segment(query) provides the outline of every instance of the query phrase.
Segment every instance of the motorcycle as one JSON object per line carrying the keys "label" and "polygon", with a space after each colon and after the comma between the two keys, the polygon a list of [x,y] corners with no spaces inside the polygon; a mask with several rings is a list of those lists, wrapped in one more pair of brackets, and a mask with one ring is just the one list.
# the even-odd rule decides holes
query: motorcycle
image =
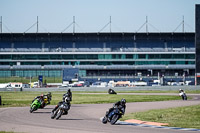
{"label": "motorcycle", "polygon": [[32,112],[37,110],[39,107],[40,109],[41,103],[39,100],[40,99],[35,99],[31,105],[30,109],[30,113],[32,113]]}
{"label": "motorcycle", "polygon": [[185,92],[180,92],[179,95],[180,96],[182,97],[182,100],[187,100],[187,94],[186,96]]}
{"label": "motorcycle", "polygon": [[110,94],[117,94],[113,89],[109,89],[108,92]]}
{"label": "motorcycle", "polygon": [[51,119],[57,118],[55,119],[57,120],[63,115],[67,115],[68,113],[69,108],[70,110],[70,103],[68,104],[64,102],[53,112],[52,111]]}
{"label": "motorcycle", "polygon": [[110,122],[111,125],[113,125],[121,118],[123,114],[122,113],[118,108],[114,108],[108,115],[109,116],[104,116],[103,120],[102,118],[102,123],[105,124],[108,122]]}

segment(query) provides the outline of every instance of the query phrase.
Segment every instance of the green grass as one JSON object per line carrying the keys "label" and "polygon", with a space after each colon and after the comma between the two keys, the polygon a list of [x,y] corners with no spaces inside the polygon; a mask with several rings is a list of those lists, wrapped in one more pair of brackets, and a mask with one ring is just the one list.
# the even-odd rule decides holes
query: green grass
{"label": "green grass", "polygon": [[[163,96],[157,95],[159,96],[147,95],[118,95],[100,94],[85,94],[73,93],[72,91],[72,104],[92,104],[109,103],[113,103],[120,100],[121,98],[125,98],[127,101],[128,102],[139,102],[156,101],[175,100],[177,100],[181,98],[177,96],[167,96],[161,95]],[[36,96],[43,94],[41,93],[46,94],[46,92],[0,92],[0,95],[2,99],[2,104],[4,104],[5,105],[1,107],[8,107],[21,106],[29,106],[31,102],[34,98]],[[63,96],[64,92],[52,92],[52,99],[51,104],[54,105],[58,103],[58,102],[62,100],[62,94]]]}
{"label": "green grass", "polygon": [[140,112],[136,113],[127,114],[120,120],[135,119],[146,121],[157,122],[165,123],[169,123],[169,125],[167,126],[174,127],[191,128],[195,128],[200,129],[200,105],[195,105],[197,106],[192,106],[173,108],[166,109],[152,110],[144,112]]}

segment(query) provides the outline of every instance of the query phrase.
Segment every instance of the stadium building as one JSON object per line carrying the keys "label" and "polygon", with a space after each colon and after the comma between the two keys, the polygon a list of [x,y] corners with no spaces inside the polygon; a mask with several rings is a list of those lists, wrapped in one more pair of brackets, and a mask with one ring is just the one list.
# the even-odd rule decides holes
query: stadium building
{"label": "stadium building", "polygon": [[[155,79],[159,77],[163,77],[167,80],[195,80],[195,33],[0,33],[0,77],[10,77],[15,76],[24,77],[37,76],[42,75],[46,77],[63,77],[64,80],[68,80],[71,75],[63,75],[63,70],[71,70],[66,74],[69,74],[77,76],[82,80],[96,81],[100,79],[105,81],[114,80],[127,80],[134,81],[142,78],[146,80]],[[77,70],[73,74],[72,70]]]}

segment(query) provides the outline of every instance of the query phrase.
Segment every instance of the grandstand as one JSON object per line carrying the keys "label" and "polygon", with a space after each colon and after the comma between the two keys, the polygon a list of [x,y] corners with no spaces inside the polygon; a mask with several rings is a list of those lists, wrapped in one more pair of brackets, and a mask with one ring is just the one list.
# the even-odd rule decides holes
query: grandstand
{"label": "grandstand", "polygon": [[63,77],[63,69],[78,69],[79,77],[83,80],[90,80],[94,81],[98,79],[105,80],[107,81],[112,79],[117,80],[137,80],[140,78],[147,79],[158,78],[158,76],[171,80],[189,79],[194,81],[195,73],[195,33],[0,33],[0,77],[10,77],[15,76],[24,77],[37,76],[42,75],[46,77]]}

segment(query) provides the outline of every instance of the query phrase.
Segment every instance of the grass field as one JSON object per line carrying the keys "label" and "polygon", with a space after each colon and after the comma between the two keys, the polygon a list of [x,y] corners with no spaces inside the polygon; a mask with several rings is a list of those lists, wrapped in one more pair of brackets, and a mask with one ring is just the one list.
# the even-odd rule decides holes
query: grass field
{"label": "grass field", "polygon": [[[109,103],[113,103],[120,100],[122,98],[126,98],[127,102],[137,102],[156,101],[175,100],[177,100],[181,98],[177,96],[163,96],[143,95],[118,95],[100,94],[87,94],[73,93],[72,98],[72,104],[92,104]],[[4,104],[5,105],[1,107],[25,106],[30,106],[31,101],[33,100],[35,96],[38,96],[42,94],[42,93],[43,92],[0,92],[0,95],[2,99],[2,104]],[[55,105],[56,104],[60,101],[62,100],[62,95],[66,92],[52,92],[52,99],[51,104]],[[43,93],[44,94],[45,94],[45,92]]]}
{"label": "grass field", "polygon": [[120,120],[135,119],[136,119],[144,121],[148,121],[165,123],[169,123],[169,126],[172,127],[192,128],[195,128],[200,129],[200,105],[195,105],[197,106],[191,106],[174,108],[164,109],[154,110],[143,112],[133,113],[129,114],[125,114],[125,116]]}

